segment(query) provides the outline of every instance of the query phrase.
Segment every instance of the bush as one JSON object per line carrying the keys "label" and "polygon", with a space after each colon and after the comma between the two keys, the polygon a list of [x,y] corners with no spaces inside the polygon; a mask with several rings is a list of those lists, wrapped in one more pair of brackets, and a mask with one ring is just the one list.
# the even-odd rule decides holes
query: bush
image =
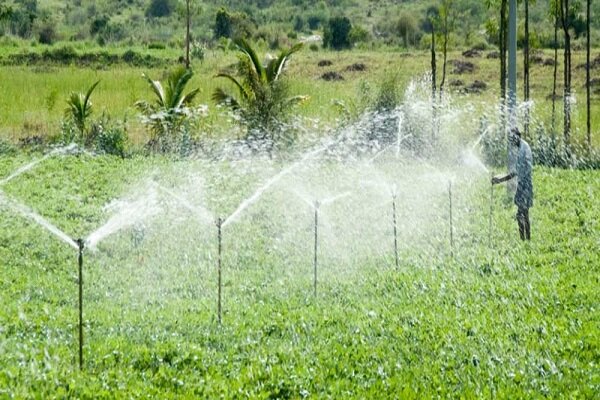
{"label": "bush", "polygon": [[329,20],[324,33],[323,43],[324,47],[329,47],[336,50],[340,50],[350,48],[352,44],[350,38],[350,33],[352,29],[352,25],[350,21],[347,17],[334,17]]}
{"label": "bush", "polygon": [[104,118],[102,120],[92,126],[92,130],[95,136],[94,140],[96,149],[100,153],[101,153],[125,157],[125,152],[127,140],[127,133],[124,127],[109,123],[111,122]]}
{"label": "bush", "polygon": [[148,45],[148,49],[159,50],[164,50],[166,47],[164,43],[158,42],[153,42]]}
{"label": "bush", "polygon": [[56,41],[57,35],[54,26],[50,24],[45,24],[40,30],[38,37],[38,41],[40,44],[51,45]]}
{"label": "bush", "polygon": [[153,17],[157,18],[169,16],[174,11],[175,7],[175,2],[172,0],[152,0],[146,12],[146,17]]}

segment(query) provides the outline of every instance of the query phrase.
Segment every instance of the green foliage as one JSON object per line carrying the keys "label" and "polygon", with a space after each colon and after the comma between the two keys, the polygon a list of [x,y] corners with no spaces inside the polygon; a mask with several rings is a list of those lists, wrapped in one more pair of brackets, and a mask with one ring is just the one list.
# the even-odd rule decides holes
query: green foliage
{"label": "green foliage", "polygon": [[[240,398],[321,398],[359,399],[484,398],[597,398],[598,389],[597,359],[599,342],[597,236],[598,220],[598,172],[535,168],[536,204],[532,211],[534,240],[526,245],[515,240],[514,207],[505,205],[503,191],[494,193],[493,247],[487,247],[487,214],[490,196],[487,181],[455,200],[459,233],[454,261],[438,254],[445,251],[443,234],[428,238],[421,246],[411,237],[399,270],[392,268],[390,230],[381,222],[390,241],[373,253],[352,252],[344,258],[326,257],[320,270],[318,299],[311,298],[310,221],[301,222],[293,244],[283,242],[271,202],[258,203],[254,215],[228,230],[224,257],[224,325],[215,322],[214,231],[195,223],[189,213],[179,220],[157,221],[109,237],[97,252],[84,253],[84,371],[76,368],[77,296],[75,250],[54,239],[35,224],[0,206],[0,257],[2,261],[0,383],[2,397],[47,398],[137,398]],[[206,198],[222,199],[232,207],[264,179],[262,172],[232,174],[230,163],[167,162],[163,157],[121,159],[83,155],[50,159],[1,189],[6,195],[25,203],[73,237],[85,236],[109,219],[103,206],[129,192],[130,188],[159,167],[170,172],[164,180],[175,185],[189,180],[184,171],[195,171],[207,180]],[[0,159],[0,177],[40,156],[21,153]],[[293,207],[279,204],[286,213]],[[336,173],[350,169],[345,164]]]}
{"label": "green foliage", "polygon": [[352,30],[352,25],[349,18],[340,16],[329,19],[327,26],[324,31],[323,42],[324,47],[328,47],[337,50],[341,50],[351,48],[352,44],[350,34]]}
{"label": "green foliage", "polygon": [[96,81],[87,91],[85,94],[72,92],[67,101],[68,108],[65,111],[65,116],[74,123],[78,131],[80,141],[89,146],[89,138],[87,130],[87,123],[92,111],[92,104],[90,98],[92,93],[99,83],[101,81]]}
{"label": "green foliage", "polygon": [[125,128],[125,124],[116,124],[106,117],[93,124],[91,128],[91,135],[94,139],[96,151],[101,154],[115,155],[123,158],[126,154],[126,149],[128,138],[127,132]]}
{"label": "green foliage", "polygon": [[172,151],[187,121],[197,117],[191,106],[200,89],[196,88],[185,94],[185,88],[193,75],[193,70],[180,67],[173,70],[168,76],[165,88],[160,81],[153,80],[145,74],[142,74],[155,96],[154,102],[140,101],[136,102],[136,106],[142,113],[144,117],[144,123],[151,127],[151,139],[150,146],[153,150],[164,151]]}
{"label": "green foliage", "polygon": [[306,96],[298,96],[288,97],[288,87],[280,78],[291,55],[299,51],[302,47],[301,42],[282,52],[276,57],[268,61],[267,66],[263,65],[254,49],[243,39],[236,39],[235,43],[240,54],[237,69],[238,79],[228,72],[220,72],[217,76],[228,80],[234,84],[239,93],[237,97],[229,94],[222,88],[215,89],[212,97],[215,102],[229,108],[240,115],[242,121],[248,128],[248,138],[276,141],[282,139],[278,136],[277,125],[284,121],[293,106],[305,100]]}
{"label": "green foliage", "polygon": [[214,31],[214,39],[227,38],[231,39],[252,37],[255,29],[253,22],[248,18],[248,15],[242,12],[238,13],[231,13],[224,8],[220,8],[216,13]]}
{"label": "green foliage", "polygon": [[146,16],[156,18],[166,17],[170,15],[175,9],[175,4],[174,0],[151,0],[149,5],[146,11]]}

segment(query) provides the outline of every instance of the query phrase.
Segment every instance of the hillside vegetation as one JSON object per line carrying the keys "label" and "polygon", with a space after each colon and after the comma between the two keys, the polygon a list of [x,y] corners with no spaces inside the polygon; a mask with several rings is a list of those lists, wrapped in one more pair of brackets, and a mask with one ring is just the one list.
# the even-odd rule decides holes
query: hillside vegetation
{"label": "hillside vegetation", "polygon": [[[330,17],[347,16],[355,28],[358,45],[373,47],[382,45],[420,47],[427,45],[426,12],[432,7],[439,7],[442,1],[342,0],[231,0],[205,1],[191,0],[192,34],[196,40],[211,46],[219,36],[217,17],[219,10],[227,12],[239,32],[251,39],[260,40],[273,48],[299,36],[321,35]],[[184,0],[77,0],[73,1],[3,0],[0,4],[0,35],[18,37],[35,42],[50,43],[57,41],[92,41],[102,44],[116,43],[178,46],[183,42],[185,6]],[[479,0],[453,0],[451,10],[452,40],[454,47],[495,44],[499,16],[496,6],[487,7],[486,2]],[[549,0],[532,2],[530,9],[532,43],[534,47],[551,47],[554,42]],[[582,5],[575,9],[575,26],[581,27],[575,38],[581,41],[585,16]],[[600,18],[594,18],[592,22],[593,38],[596,44],[600,38]],[[592,15],[600,15],[600,3],[594,1]],[[523,22],[519,28],[523,36]]]}

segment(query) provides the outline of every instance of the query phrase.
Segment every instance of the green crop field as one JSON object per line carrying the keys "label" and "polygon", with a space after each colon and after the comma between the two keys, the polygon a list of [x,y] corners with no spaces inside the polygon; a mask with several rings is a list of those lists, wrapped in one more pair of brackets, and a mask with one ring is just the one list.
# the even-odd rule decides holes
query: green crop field
{"label": "green crop field", "polygon": [[[519,19],[529,5],[529,37],[520,18],[517,31],[517,107],[500,104],[501,1],[234,0],[220,1],[133,0],[61,1],[0,0],[0,399],[307,399],[598,399],[600,391],[600,22],[600,3],[572,2],[564,33],[550,1],[519,1]],[[513,115],[531,149],[534,198],[531,213],[532,241],[520,240],[511,186],[491,185],[507,172],[507,139]],[[524,44],[531,43],[530,101],[524,102]],[[572,92],[563,88],[568,82],[563,47],[572,46]],[[520,147],[517,179],[527,176],[528,152]],[[590,55],[590,109],[586,103],[586,58]],[[183,69],[185,43],[191,44],[191,64]],[[435,40],[437,74],[432,74],[431,43]],[[441,73],[447,44],[447,76]]]}
{"label": "green crop field", "polygon": [[[227,216],[262,183],[285,167],[277,161],[263,160],[230,162],[174,161],[158,157],[125,159],[81,154],[51,157],[2,185],[0,196],[0,396],[7,398],[121,398],[142,397],[179,398],[427,398],[431,397],[494,398],[594,398],[600,389],[600,323],[598,305],[600,226],[598,173],[537,168],[534,175],[536,198],[532,211],[533,241],[523,244],[518,241],[513,207],[505,200],[505,190],[496,190],[491,206],[487,173],[449,171],[454,178],[454,250],[451,258],[448,231],[446,173],[426,171],[420,164],[403,163],[391,158],[355,169],[329,161],[297,172],[272,187],[238,219],[223,229],[223,324],[217,323],[216,215]],[[107,221],[113,211],[103,207],[118,197],[135,203],[136,195],[160,207],[162,212],[121,230],[84,253],[84,365],[80,372],[77,360],[77,251],[12,207],[21,202],[73,238],[84,237]],[[312,211],[293,193],[323,195],[376,175],[398,184],[399,267],[395,268],[389,203],[377,189],[355,192],[322,210],[318,290],[313,294]],[[41,156],[21,154],[0,158],[0,178]],[[196,214],[152,191],[155,184],[166,186],[206,213]],[[490,208],[492,212],[492,243],[490,239]]]}

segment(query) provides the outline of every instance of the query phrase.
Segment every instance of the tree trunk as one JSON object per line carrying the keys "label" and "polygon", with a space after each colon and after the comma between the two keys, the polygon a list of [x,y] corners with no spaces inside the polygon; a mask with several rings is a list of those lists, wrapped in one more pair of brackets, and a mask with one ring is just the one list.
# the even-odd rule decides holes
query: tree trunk
{"label": "tree trunk", "polygon": [[559,16],[558,9],[555,9],[556,14],[554,24],[554,62],[553,81],[552,104],[552,117],[551,124],[552,128],[551,132],[552,136],[552,145],[555,151],[556,139],[556,106],[557,86],[558,64],[558,38],[559,20]]}
{"label": "tree trunk", "polygon": [[[529,30],[529,0],[524,0],[525,12],[525,32],[524,55],[524,100],[527,104],[530,98],[530,65]],[[525,109],[525,114],[524,133],[526,137],[529,137],[529,123],[530,117],[529,112],[529,108],[527,105]]]}
{"label": "tree trunk", "polygon": [[432,138],[435,138],[437,133],[437,121],[436,98],[437,84],[436,80],[437,70],[436,58],[435,43],[435,28],[432,22],[432,33],[431,56],[432,82],[432,94],[431,98],[432,104]]}
{"label": "tree trunk", "polygon": [[567,160],[570,160],[571,156],[570,142],[571,116],[571,41],[570,30],[569,10],[570,12],[569,0],[561,0],[561,17],[565,40],[564,59],[564,96],[563,100],[564,108],[564,130],[563,132],[565,145],[565,149]]}
{"label": "tree trunk", "polygon": [[588,151],[591,151],[592,147],[591,140],[591,97],[590,74],[590,61],[591,41],[590,34],[591,36],[590,28],[591,6],[591,0],[587,0],[586,21],[586,32],[587,36],[586,49],[586,85],[587,91],[586,93],[587,97],[586,101],[587,113],[586,119],[587,129],[587,143]]}
{"label": "tree trunk", "polygon": [[439,89],[439,98],[441,102],[443,95],[444,87],[446,78],[447,64],[447,51],[449,39],[449,31],[450,29],[448,19],[449,10],[446,8],[444,16],[444,31],[443,54],[443,61],[442,74],[442,78]]}
{"label": "tree trunk", "polygon": [[501,0],[500,19],[499,35],[500,59],[500,82],[501,98],[502,110],[504,114],[506,101],[507,59],[507,15],[506,17],[507,9],[507,0]]}
{"label": "tree trunk", "polygon": [[186,53],[185,64],[187,69],[191,68],[190,67],[190,21],[191,17],[190,12],[190,1],[192,0],[186,0]]}

